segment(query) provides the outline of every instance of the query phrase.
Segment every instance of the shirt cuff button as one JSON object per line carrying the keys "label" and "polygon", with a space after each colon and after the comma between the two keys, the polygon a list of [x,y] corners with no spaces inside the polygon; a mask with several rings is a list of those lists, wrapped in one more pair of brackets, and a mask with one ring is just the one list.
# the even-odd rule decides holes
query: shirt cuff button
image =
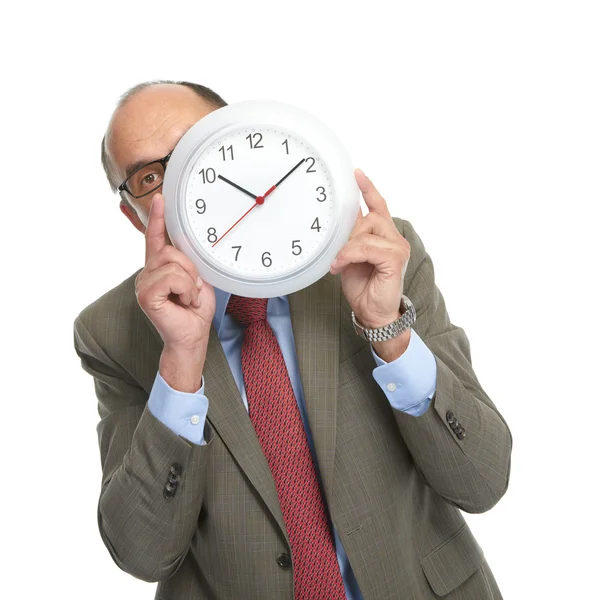
{"label": "shirt cuff button", "polygon": [[387,389],[391,392],[395,391],[397,386],[396,385],[395,383],[388,383],[387,385]]}
{"label": "shirt cuff button", "polygon": [[190,418],[190,422],[194,425],[196,425],[200,422],[200,418],[198,415],[194,415]]}

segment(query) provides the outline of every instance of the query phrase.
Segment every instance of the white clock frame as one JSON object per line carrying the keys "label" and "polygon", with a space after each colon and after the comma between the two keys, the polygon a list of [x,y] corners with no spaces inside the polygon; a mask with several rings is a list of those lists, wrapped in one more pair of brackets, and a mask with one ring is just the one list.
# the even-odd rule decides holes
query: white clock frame
{"label": "white clock frame", "polygon": [[[341,142],[329,127],[311,114],[290,104],[269,100],[250,100],[225,106],[210,113],[201,119],[184,134],[172,152],[164,177],[163,188],[166,228],[173,245],[192,260],[201,278],[216,287],[240,296],[259,298],[274,297],[290,294],[311,285],[327,273],[334,258],[348,240],[360,209],[360,192],[354,177],[354,170],[348,153]],[[268,278],[257,279],[232,273],[201,246],[192,230],[185,208],[187,183],[194,165],[216,139],[242,127],[270,127],[288,130],[312,146],[329,172],[333,206],[333,227],[328,229],[327,236],[316,256],[294,271]]]}

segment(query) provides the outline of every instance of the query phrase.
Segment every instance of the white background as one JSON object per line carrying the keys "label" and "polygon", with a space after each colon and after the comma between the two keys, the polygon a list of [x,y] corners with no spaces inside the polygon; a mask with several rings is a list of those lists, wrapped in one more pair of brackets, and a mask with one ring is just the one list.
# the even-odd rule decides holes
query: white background
{"label": "white background", "polygon": [[253,2],[181,2],[13,3],[3,8],[2,59],[2,348],[2,541],[11,563],[3,562],[3,598],[153,598],[155,587],[118,570],[97,531],[96,512],[101,473],[95,426],[98,420],[92,378],[82,370],[73,348],[72,322],[80,310],[144,265],[144,238],[120,212],[100,165],[100,142],[118,96],[135,83],[158,78],[190,80],[211,87],[230,103],[256,97],[292,102],[326,121],[346,144],[355,162],[373,179],[395,215],[411,221],[430,254],[451,320],[468,333],[476,376],[508,422],[514,438],[510,487],[491,512],[466,516],[507,599],[590,598],[597,592],[598,499],[592,486],[598,483],[598,263],[597,222],[600,152],[600,22],[597,2],[560,1],[347,2],[258,0]]}

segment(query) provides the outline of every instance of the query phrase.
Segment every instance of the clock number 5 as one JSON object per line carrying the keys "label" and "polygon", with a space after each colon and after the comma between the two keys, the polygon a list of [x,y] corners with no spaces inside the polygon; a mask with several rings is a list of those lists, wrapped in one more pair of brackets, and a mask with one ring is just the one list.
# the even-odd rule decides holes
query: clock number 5
{"label": "clock number 5", "polygon": [[[301,241],[299,240],[293,240],[292,243],[292,253],[295,255],[300,255],[302,251],[302,249],[300,245],[297,242]],[[298,252],[294,251],[297,250],[298,250]]]}

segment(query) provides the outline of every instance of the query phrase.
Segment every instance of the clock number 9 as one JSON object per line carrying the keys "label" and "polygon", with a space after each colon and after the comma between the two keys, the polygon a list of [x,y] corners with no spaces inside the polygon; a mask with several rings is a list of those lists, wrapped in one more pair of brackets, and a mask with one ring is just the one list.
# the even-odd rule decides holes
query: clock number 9
{"label": "clock number 9", "polygon": [[[292,253],[297,256],[298,254],[299,256],[302,252],[302,249],[300,245],[296,243],[300,241],[301,240],[293,240],[292,243]],[[297,248],[298,252],[294,252]]]}
{"label": "clock number 9", "polygon": [[[201,199],[199,199],[195,202],[198,214],[204,214],[206,210],[206,205],[205,200]],[[198,204],[201,203],[201,206]]]}
{"label": "clock number 9", "polygon": [[[272,265],[272,261],[270,257],[270,252],[264,252],[262,256],[262,262],[263,266],[268,267],[269,267]],[[266,261],[268,261],[268,265],[267,263]]]}
{"label": "clock number 9", "polygon": [[[216,230],[214,227],[210,227],[207,231],[208,237],[208,241],[212,243],[216,242],[217,239]],[[210,239],[213,238],[215,239]]]}
{"label": "clock number 9", "polygon": [[203,183],[214,183],[216,179],[216,175],[214,169],[212,168],[204,169],[204,168],[199,171],[199,173],[202,177]]}
{"label": "clock number 9", "polygon": [[320,186],[316,188],[316,191],[320,193],[321,196],[322,194],[322,198],[317,198],[317,201],[322,202],[324,202],[327,198],[325,191],[325,188],[322,186]]}

